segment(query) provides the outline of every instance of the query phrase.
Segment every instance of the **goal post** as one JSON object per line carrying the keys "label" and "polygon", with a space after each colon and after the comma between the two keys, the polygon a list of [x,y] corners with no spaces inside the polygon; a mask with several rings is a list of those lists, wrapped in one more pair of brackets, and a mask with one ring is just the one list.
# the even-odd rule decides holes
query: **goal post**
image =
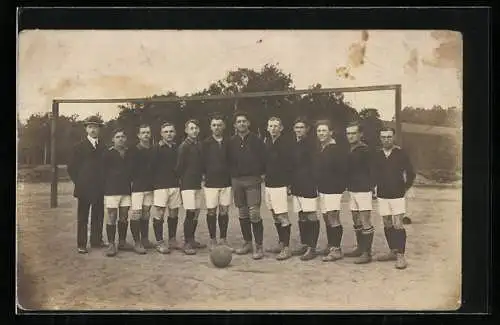
{"label": "goal post", "polygon": [[87,98],[71,99],[53,99],[52,103],[51,126],[51,182],[50,207],[54,208],[58,206],[57,194],[58,188],[57,142],[57,124],[61,104],[80,103],[115,103],[119,104],[126,103],[151,103],[156,102],[160,103],[173,102],[194,101],[225,100],[235,100],[235,106],[239,99],[270,97],[278,96],[314,94],[333,93],[350,93],[361,92],[384,91],[394,91],[395,123],[396,133],[395,137],[397,142],[401,144],[402,138],[401,134],[402,128],[402,124],[400,119],[400,115],[402,107],[402,89],[401,84],[389,84],[387,85],[381,85],[333,88],[311,89],[284,91],[244,92],[231,95],[213,95],[191,96],[139,98],[109,98],[91,99]]}

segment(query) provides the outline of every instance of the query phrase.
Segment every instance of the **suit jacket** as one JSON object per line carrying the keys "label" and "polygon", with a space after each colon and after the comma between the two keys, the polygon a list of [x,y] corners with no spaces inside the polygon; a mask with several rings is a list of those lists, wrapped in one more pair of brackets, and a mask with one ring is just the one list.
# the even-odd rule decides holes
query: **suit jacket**
{"label": "suit jacket", "polygon": [[100,140],[96,148],[95,149],[89,140],[85,138],[74,146],[72,155],[68,164],[68,173],[74,184],[74,197],[81,199],[85,199],[94,202],[103,198],[104,194],[104,177],[103,173],[104,165],[103,155],[105,148]]}

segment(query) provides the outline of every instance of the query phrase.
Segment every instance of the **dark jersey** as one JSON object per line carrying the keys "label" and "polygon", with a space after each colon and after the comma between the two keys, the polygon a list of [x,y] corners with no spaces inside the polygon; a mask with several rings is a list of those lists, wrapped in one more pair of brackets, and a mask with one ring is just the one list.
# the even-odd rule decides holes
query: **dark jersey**
{"label": "dark jersey", "polygon": [[203,141],[202,144],[203,172],[205,176],[205,186],[211,188],[222,188],[231,186],[229,164],[229,157],[228,159],[229,151],[228,140],[224,137],[220,143],[212,136],[210,136]]}
{"label": "dark jersey", "polygon": [[178,176],[176,172],[177,156],[178,147],[174,144],[170,146],[161,140],[155,148],[155,152],[153,172],[153,181],[154,189],[162,189],[175,188],[179,187],[179,180]]}
{"label": "dark jersey", "polygon": [[349,191],[354,192],[368,192],[372,190],[374,186],[372,178],[371,165],[371,157],[368,146],[361,142],[352,148],[351,146],[348,156],[348,174],[347,187]]}
{"label": "dark jersey", "polygon": [[154,190],[153,183],[153,171],[155,155],[155,151],[153,147],[146,148],[139,143],[134,147],[130,149],[131,159],[131,172],[132,188],[132,192],[145,192]]}
{"label": "dark jersey", "polygon": [[377,171],[374,176],[375,184],[377,187],[377,197],[388,199],[400,198],[404,197],[406,190],[412,186],[416,176],[412,165],[409,158],[403,149],[399,147],[394,147],[391,152],[387,157],[382,149],[378,150],[374,155],[373,164],[373,168]]}
{"label": "dark jersey", "polygon": [[188,138],[186,138],[178,149],[178,157],[176,170],[180,180],[180,186],[181,190],[192,190],[201,189],[203,166],[202,160],[201,143],[198,141],[194,141]]}
{"label": "dark jersey", "polygon": [[260,176],[264,174],[265,170],[265,149],[263,141],[253,133],[249,133],[243,139],[238,135],[232,136],[229,142],[229,161],[231,176],[233,177],[256,176]]}
{"label": "dark jersey", "polygon": [[274,143],[271,138],[266,139],[265,146],[266,149],[265,156],[266,161],[265,166],[265,187],[282,187],[289,186],[291,181],[291,164],[290,143],[289,139],[282,135],[280,135]]}
{"label": "dark jersey", "polygon": [[291,186],[291,191],[292,195],[308,198],[314,198],[318,196],[314,170],[314,155],[316,151],[317,145],[316,141],[308,136],[299,141],[295,140],[291,142],[291,161],[290,161],[292,169]]}
{"label": "dark jersey", "polygon": [[347,182],[347,151],[337,144],[331,143],[322,148],[318,146],[315,158],[315,177],[319,192],[325,194],[341,194],[346,190]]}
{"label": "dark jersey", "polygon": [[106,150],[103,155],[104,177],[104,194],[108,196],[115,195],[131,195],[131,158],[128,150],[126,150],[122,156],[119,151],[113,147]]}

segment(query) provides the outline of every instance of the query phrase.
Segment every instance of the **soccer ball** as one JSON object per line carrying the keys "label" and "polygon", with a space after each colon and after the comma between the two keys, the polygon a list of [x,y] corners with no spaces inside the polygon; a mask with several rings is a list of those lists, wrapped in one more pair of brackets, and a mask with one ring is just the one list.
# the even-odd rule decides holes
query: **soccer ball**
{"label": "soccer ball", "polygon": [[218,268],[222,268],[226,267],[231,263],[232,257],[232,252],[230,248],[226,246],[222,245],[214,248],[210,253],[210,260],[214,266]]}

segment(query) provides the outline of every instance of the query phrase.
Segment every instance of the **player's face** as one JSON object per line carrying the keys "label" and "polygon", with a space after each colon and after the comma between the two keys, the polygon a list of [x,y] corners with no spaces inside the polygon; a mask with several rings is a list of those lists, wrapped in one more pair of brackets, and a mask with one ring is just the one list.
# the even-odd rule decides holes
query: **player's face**
{"label": "player's face", "polygon": [[161,134],[163,141],[168,142],[173,142],[174,139],[176,135],[175,127],[173,126],[165,126],[165,127],[161,129]]}
{"label": "player's face", "polygon": [[125,132],[117,132],[113,137],[112,141],[114,145],[114,146],[119,147],[124,147],[126,140],[126,135],[123,133]]}
{"label": "player's face", "polygon": [[346,133],[347,139],[350,144],[352,144],[356,143],[360,141],[360,137],[361,135],[357,126],[352,126],[354,127],[349,127],[346,129]]}
{"label": "player's face", "polygon": [[324,142],[329,141],[332,137],[332,131],[330,131],[329,127],[325,125],[319,125],[317,128],[317,136],[320,142]]}
{"label": "player's face", "polygon": [[248,131],[249,129],[250,123],[246,117],[244,116],[238,116],[236,119],[234,127],[235,127],[238,132],[244,133]]}
{"label": "player's face", "polygon": [[394,135],[392,131],[381,131],[380,136],[380,138],[383,148],[388,149],[392,148],[392,147],[394,143]]}
{"label": "player's face", "polygon": [[144,127],[139,129],[138,137],[140,141],[146,142],[150,141],[151,135],[151,129],[148,127]]}
{"label": "player's face", "polygon": [[88,135],[89,136],[93,138],[97,138],[99,135],[100,130],[99,126],[92,124],[90,124],[86,126],[86,131]]}
{"label": "player's face", "polygon": [[280,122],[276,120],[271,120],[273,121],[268,121],[268,125],[267,129],[271,136],[276,137],[280,135],[283,129],[283,127]]}
{"label": "player's face", "polygon": [[189,123],[186,127],[185,131],[188,137],[192,139],[194,139],[198,137],[200,131],[199,127],[195,124],[193,123]]}
{"label": "player's face", "polygon": [[225,128],[225,124],[224,121],[215,119],[211,121],[210,127],[213,135],[217,136],[221,136],[223,133]]}
{"label": "player's face", "polygon": [[293,128],[295,133],[298,138],[300,138],[304,137],[307,133],[307,128],[304,122],[299,122],[295,124]]}

